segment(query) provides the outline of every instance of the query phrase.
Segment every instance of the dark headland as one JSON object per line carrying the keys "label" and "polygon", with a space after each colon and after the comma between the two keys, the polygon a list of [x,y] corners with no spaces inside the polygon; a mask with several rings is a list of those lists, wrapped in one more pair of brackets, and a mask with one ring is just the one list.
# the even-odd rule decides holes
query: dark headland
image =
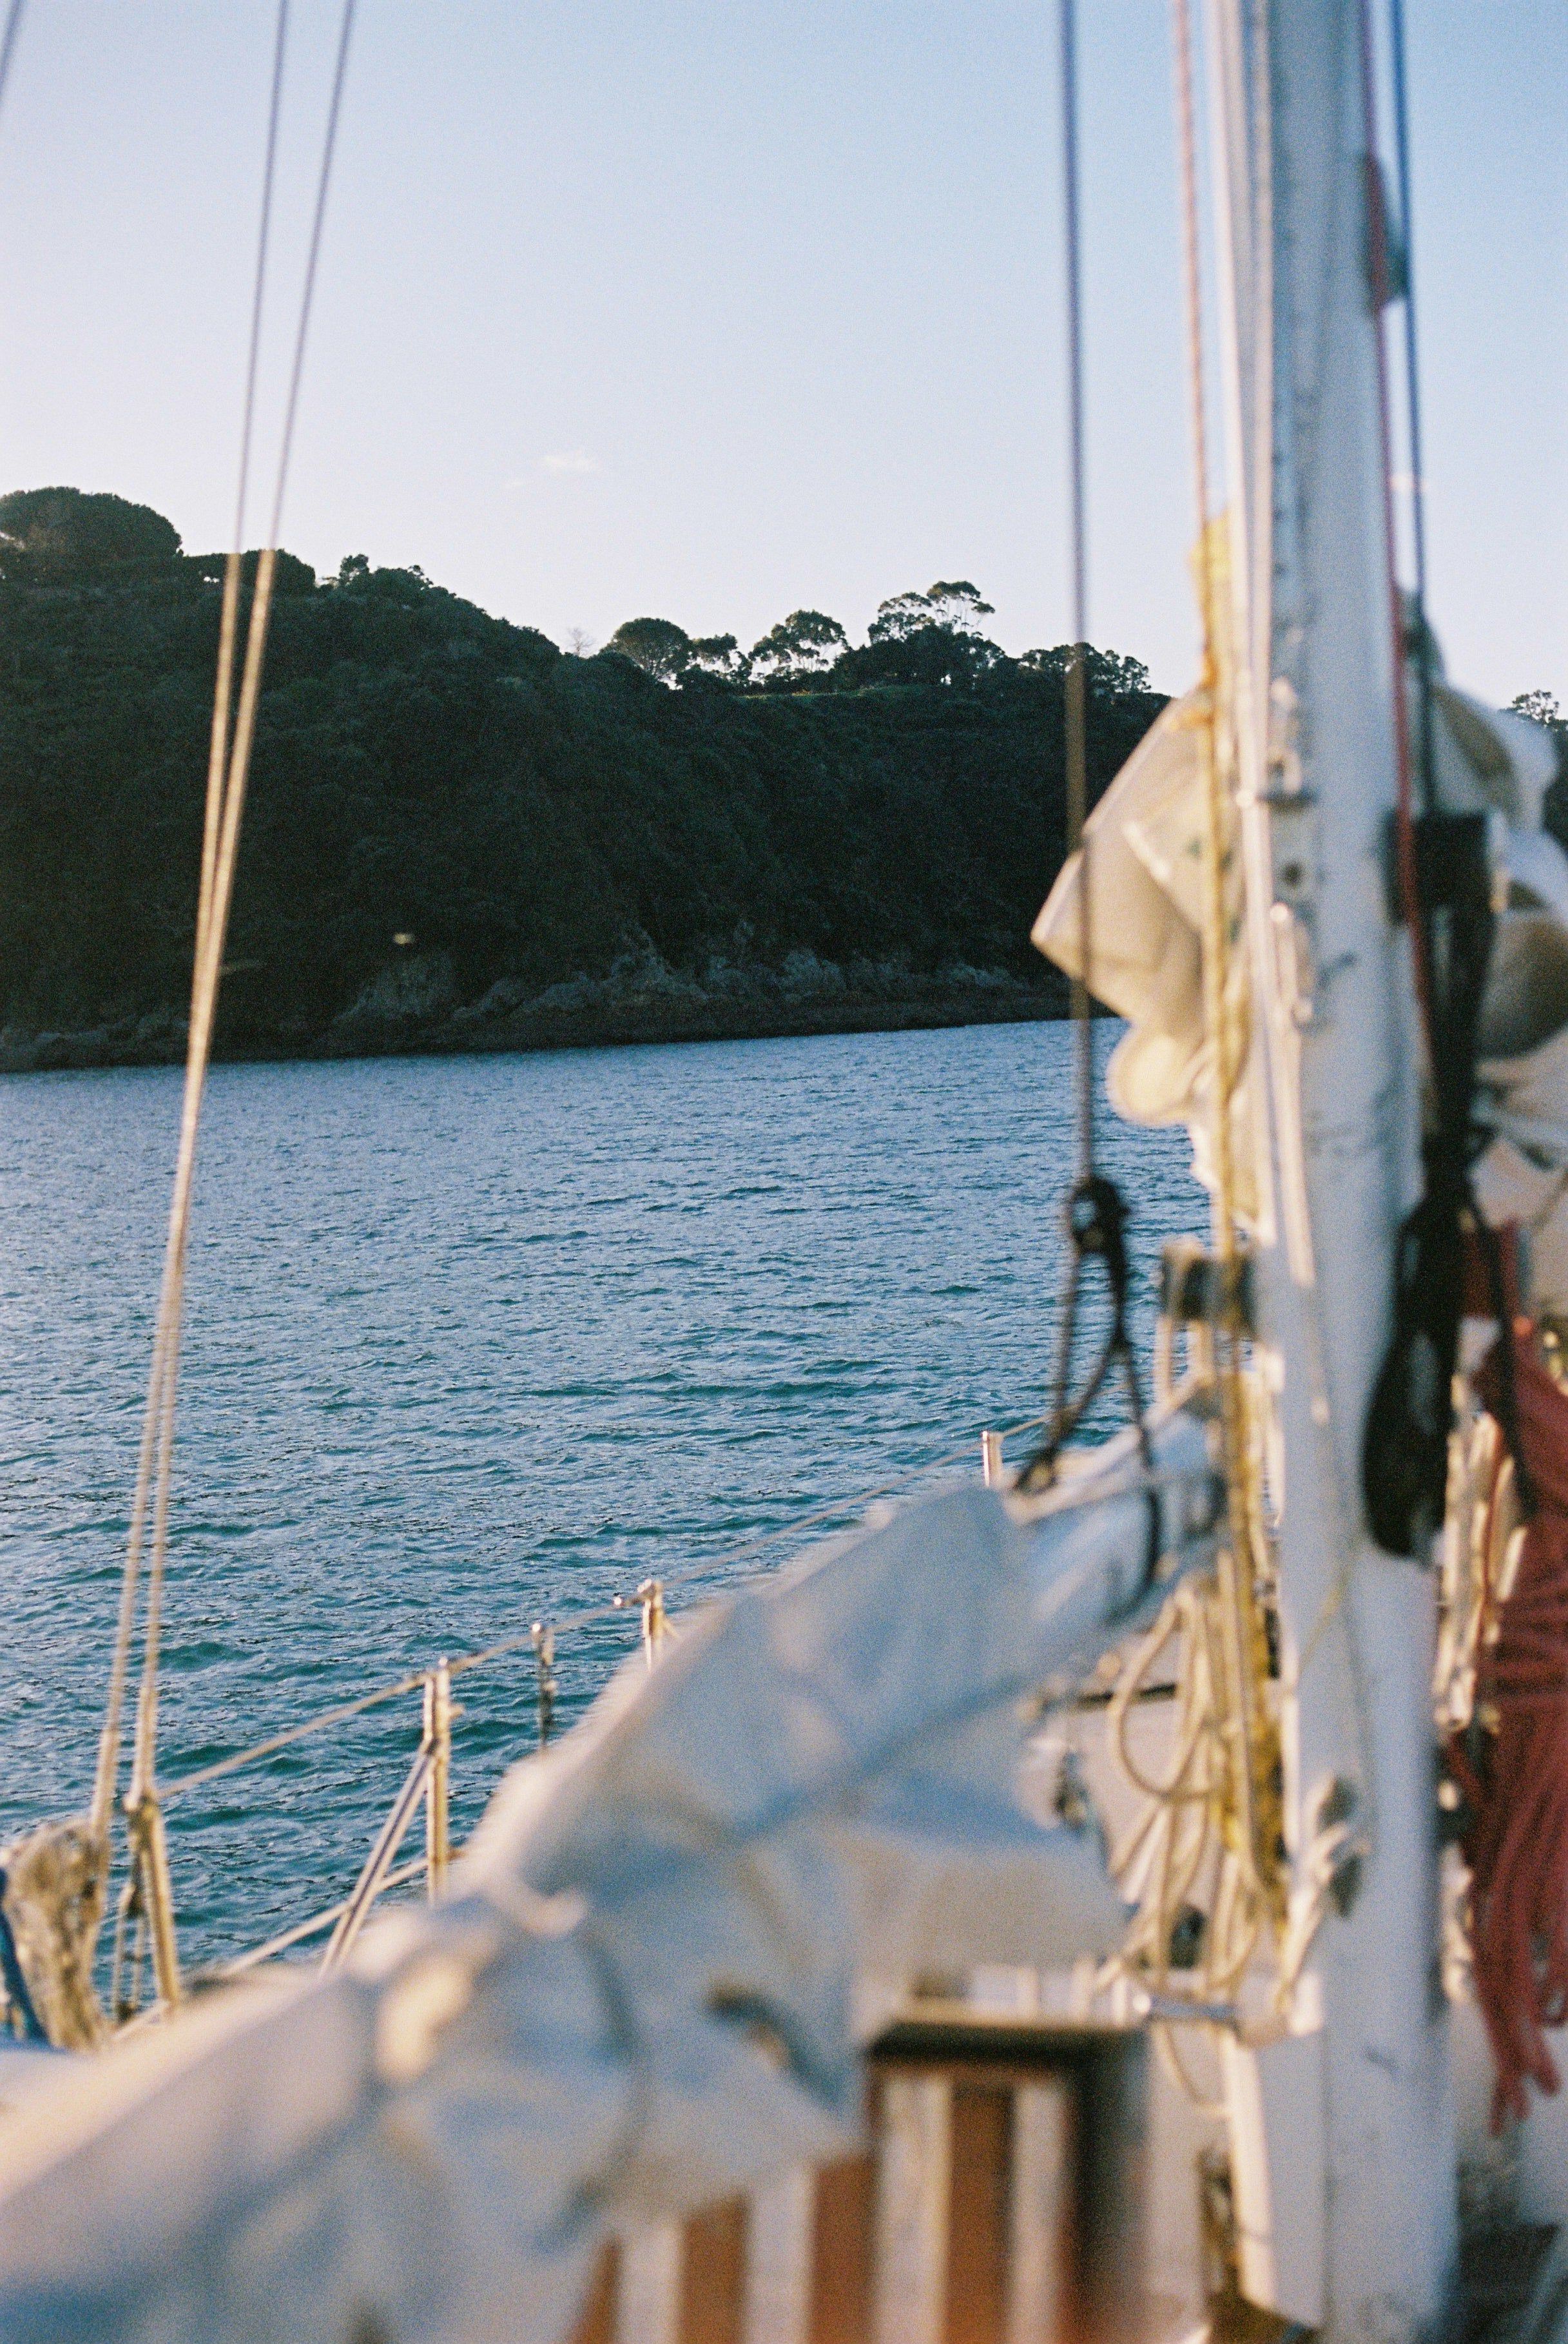
{"label": "dark headland", "polygon": [[[653,620],[632,621],[595,656],[489,615],[413,571],[377,570],[353,557],[328,581],[282,556],[230,934],[217,1055],[231,1058],[489,1050],[953,1024],[1059,1015],[1063,991],[1027,943],[1028,928],[1062,856],[1064,647],[1008,658],[983,632],[987,608],[965,581],[891,598],[858,648],[824,613],[795,611],[751,652]],[[222,561],[185,553],[171,523],[120,499],[52,489],[0,499],[0,1070],[165,1062],[183,1054]],[[1137,662],[1096,651],[1088,661],[1091,788],[1108,782],[1162,706]]]}

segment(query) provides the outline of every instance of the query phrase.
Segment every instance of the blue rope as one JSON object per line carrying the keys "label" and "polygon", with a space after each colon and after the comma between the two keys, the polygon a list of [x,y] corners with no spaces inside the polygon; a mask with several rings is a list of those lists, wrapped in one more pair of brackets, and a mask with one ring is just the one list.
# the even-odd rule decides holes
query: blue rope
{"label": "blue rope", "polygon": [[21,2040],[34,2044],[47,2044],[49,2039],[35,2010],[20,1961],[12,1925],[4,1906],[7,1875],[0,1868],[0,1975],[14,2017],[19,2024]]}

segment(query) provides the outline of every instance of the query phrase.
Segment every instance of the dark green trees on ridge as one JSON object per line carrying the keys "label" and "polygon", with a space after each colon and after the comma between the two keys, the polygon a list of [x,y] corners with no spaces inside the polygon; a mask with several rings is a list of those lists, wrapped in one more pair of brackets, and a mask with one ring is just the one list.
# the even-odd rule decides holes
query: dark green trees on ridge
{"label": "dark green trees on ridge", "polygon": [[[634,621],[597,657],[565,656],[541,633],[491,617],[413,571],[378,570],[351,556],[329,582],[281,557],[223,1000],[225,1047],[304,1047],[392,982],[414,942],[427,995],[450,1012],[601,978],[633,953],[700,987],[739,965],[996,970],[1043,984],[1027,932],[1061,855],[1063,651],[1009,659],[978,631],[986,606],[962,581],[883,605],[890,621],[855,649],[825,613],[797,611],[747,656],[731,637],[690,640],[669,621]],[[173,526],[146,508],[58,488],[0,499],[0,1024],[25,1034],[176,1019],[187,997],[222,559],[184,554]],[[1098,786],[1123,762],[1160,704],[1135,661],[1091,655],[1091,760]]]}

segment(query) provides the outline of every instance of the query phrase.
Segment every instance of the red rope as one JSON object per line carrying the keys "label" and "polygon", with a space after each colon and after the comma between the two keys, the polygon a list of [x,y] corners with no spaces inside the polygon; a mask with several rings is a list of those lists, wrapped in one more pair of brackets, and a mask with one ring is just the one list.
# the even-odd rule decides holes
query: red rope
{"label": "red rope", "polygon": [[[1487,1595],[1477,1651],[1474,1716],[1480,1730],[1452,1738],[1447,1760],[1470,1816],[1462,1847],[1471,1871],[1471,1934],[1475,1987],[1497,2066],[1492,2127],[1528,2112],[1527,2081],[1551,2095],[1562,2081],[1543,2031],[1568,2021],[1568,1399],[1538,1362],[1528,1341],[1513,1341],[1514,1400],[1522,1460],[1535,1496],[1511,1592],[1495,1607]],[[1480,1395],[1495,1416],[1502,1401],[1499,1349],[1495,1346],[1479,1378]]]}

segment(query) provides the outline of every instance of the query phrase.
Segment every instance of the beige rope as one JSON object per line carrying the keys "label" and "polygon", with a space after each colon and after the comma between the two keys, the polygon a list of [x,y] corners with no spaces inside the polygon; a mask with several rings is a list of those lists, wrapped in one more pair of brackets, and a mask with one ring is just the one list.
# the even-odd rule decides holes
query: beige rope
{"label": "beige rope", "polygon": [[[1189,1905],[1204,1915],[1203,1946],[1193,1965],[1195,1994],[1210,2004],[1233,1995],[1253,1956],[1266,1919],[1282,1917],[1278,1845],[1277,1734],[1266,1704],[1267,1652],[1258,1592],[1260,1560],[1267,1552],[1261,1465],[1243,1360],[1238,1288],[1240,1258],[1232,1117],[1239,1084],[1238,965],[1231,940],[1232,847],[1221,712],[1216,530],[1209,510],[1192,37],[1189,0],[1173,0],[1173,39],[1181,186],[1189,389],[1199,534],[1197,564],[1204,643],[1200,692],[1204,829],[1203,980],[1205,1019],[1212,1062],[1212,1240],[1222,1299],[1211,1339],[1225,1447],[1229,1529],[1212,1581],[1180,1589],[1125,1667],[1108,1713],[1110,1755],[1146,1804],[1112,1862],[1126,1894],[1136,1891],[1138,1912],[1114,1967],[1148,1982],[1157,1993],[1171,1988],[1172,1934]],[[1162,1772],[1147,1773],[1127,1739],[1132,1709],[1154,1663],[1172,1642],[1181,1652],[1171,1744]],[[1192,2080],[1168,2028],[1155,2028],[1161,2063],[1201,2107],[1212,2104]]]}
{"label": "beige rope", "polygon": [[1192,43],[1189,0],[1173,0],[1182,190],[1184,262],[1195,485],[1199,521],[1202,611],[1206,840],[1203,963],[1206,1022],[1214,1056],[1213,1156],[1215,1170],[1213,1236],[1221,1275],[1222,1308],[1214,1337],[1227,1455],[1230,1537],[1219,1561],[1227,1721],[1235,1743],[1230,1788],[1239,1844],[1237,1853],[1255,1893],[1278,1904],[1276,1752],[1263,1698],[1268,1653],[1256,1594],[1263,1511],[1259,1466],[1241,1361],[1236,1286],[1239,1258],[1233,1155],[1233,1109],[1239,1080],[1236,1039],[1235,964],[1229,932],[1229,875],[1232,854],[1219,723],[1218,595],[1208,473]]}
{"label": "beige rope", "polygon": [[151,1794],[155,1768],[158,1669],[179,1347],[195,1164],[272,601],[278,540],[355,5],[344,5],[268,542],[258,561],[238,705],[229,739],[230,708],[242,567],[243,518],[288,6],[280,0],[234,546],[226,566],[208,767],[182,1115],[152,1359],[108,1690],[90,1811],[90,1824],[105,1844],[117,1783],[124,1702],[150,1504],[152,1522],[143,1663],[129,1797],[133,1805]]}

